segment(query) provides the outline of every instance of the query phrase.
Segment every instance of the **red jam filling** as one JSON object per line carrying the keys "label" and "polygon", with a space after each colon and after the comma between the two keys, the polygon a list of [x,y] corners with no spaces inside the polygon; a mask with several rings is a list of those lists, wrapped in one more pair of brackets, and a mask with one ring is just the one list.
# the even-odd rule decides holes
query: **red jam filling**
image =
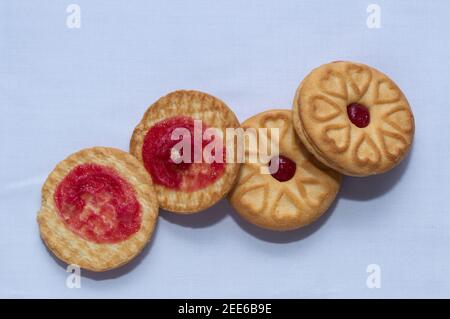
{"label": "red jam filling", "polygon": [[[269,171],[274,178],[281,182],[284,182],[289,180],[295,175],[296,169],[296,163],[287,157],[282,155],[278,155],[280,156],[273,157],[269,162]],[[278,161],[278,170],[277,170],[273,172],[270,171],[270,167],[272,166],[272,161]]]}
{"label": "red jam filling", "polygon": [[[225,167],[225,150],[223,147],[223,158],[219,161],[214,160],[207,164],[203,155],[203,150],[212,140],[203,138],[203,134],[207,128],[203,123],[200,130],[195,128],[193,118],[182,116],[177,116],[160,121],[150,128],[145,136],[142,151],[144,166],[151,175],[154,183],[173,189],[191,192],[204,188],[216,181],[223,174]],[[173,160],[173,147],[182,141],[182,137],[172,139],[172,133],[176,128],[185,129],[190,132],[190,160],[178,163]],[[181,148],[178,156],[182,158],[184,148]],[[212,150],[211,155],[215,156],[215,152]],[[194,144],[194,139],[199,142]],[[195,145],[199,146],[196,150]]]}
{"label": "red jam filling", "polygon": [[357,103],[352,103],[347,106],[347,113],[350,120],[353,124],[360,128],[363,128],[370,124],[370,113],[367,107],[361,104]]}
{"label": "red jam filling", "polygon": [[115,243],[125,240],[138,231],[141,224],[141,208],[133,188],[128,182],[117,174],[115,170],[106,166],[95,164],[82,164],[72,169],[69,173],[58,185],[54,195],[55,204],[60,215],[69,229],[83,238],[98,243]]}

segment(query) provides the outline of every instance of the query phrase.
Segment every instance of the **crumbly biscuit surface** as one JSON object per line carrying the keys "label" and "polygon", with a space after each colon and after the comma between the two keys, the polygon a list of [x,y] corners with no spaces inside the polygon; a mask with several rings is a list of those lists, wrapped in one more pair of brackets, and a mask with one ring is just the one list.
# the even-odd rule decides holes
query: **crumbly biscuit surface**
{"label": "crumbly biscuit surface", "polygon": [[[60,259],[69,264],[75,264],[85,269],[93,271],[103,271],[115,268],[127,263],[140,253],[150,239],[157,221],[158,211],[157,199],[151,180],[141,163],[128,153],[114,148],[95,147],[82,150],[71,155],[57,165],[47,178],[42,189],[42,204],[37,218],[39,225],[41,237],[49,249]],[[84,239],[69,229],[58,213],[54,198],[55,190],[64,178],[73,168],[83,164],[98,164],[112,168],[133,187],[141,208],[141,224],[138,231],[125,240],[115,243],[98,243]]]}
{"label": "crumbly biscuit surface", "polygon": [[[239,122],[235,115],[224,102],[212,96],[202,92],[190,90],[180,90],[171,93],[161,98],[148,108],[140,122],[134,130],[130,143],[130,153],[134,155],[139,161],[143,162],[142,150],[145,137],[149,129],[156,123],[169,118],[180,116],[187,116],[196,120],[200,120],[209,127],[217,129],[221,131],[223,136],[226,137],[226,128],[239,128]],[[190,192],[178,191],[158,184],[154,184],[158,198],[161,207],[171,212],[187,214],[201,211],[213,205],[226,195],[235,181],[240,164],[238,163],[226,163],[224,173],[214,183],[204,188]],[[226,145],[226,149],[235,148],[235,145]]]}

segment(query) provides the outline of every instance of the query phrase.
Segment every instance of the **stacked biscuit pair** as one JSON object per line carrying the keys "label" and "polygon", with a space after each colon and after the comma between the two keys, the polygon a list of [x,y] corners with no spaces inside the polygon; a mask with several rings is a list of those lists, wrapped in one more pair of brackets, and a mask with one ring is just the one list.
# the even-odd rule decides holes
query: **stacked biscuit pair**
{"label": "stacked biscuit pair", "polygon": [[[42,237],[49,248],[62,260],[95,271],[109,270],[126,263],[138,254],[150,239],[157,219],[158,207],[177,213],[194,213],[210,207],[226,196],[238,213],[250,222],[264,228],[275,230],[291,230],[310,224],[324,213],[334,200],[340,186],[341,175],[365,176],[384,172],[395,166],[409,150],[414,135],[414,120],[408,103],[402,92],[387,76],[368,66],[349,62],[334,62],[315,69],[302,81],[295,95],[293,110],[270,110],[256,115],[240,124],[232,111],[219,99],[198,91],[176,91],[160,99],[148,109],[133,133],[130,145],[130,154],[116,149],[97,147],[75,153],[57,165],[44,184],[42,195],[42,207],[38,217]],[[238,144],[235,139],[225,139],[228,129],[239,129],[245,132],[243,164],[237,160]],[[269,146],[273,152],[267,157],[267,149],[261,146]]]}

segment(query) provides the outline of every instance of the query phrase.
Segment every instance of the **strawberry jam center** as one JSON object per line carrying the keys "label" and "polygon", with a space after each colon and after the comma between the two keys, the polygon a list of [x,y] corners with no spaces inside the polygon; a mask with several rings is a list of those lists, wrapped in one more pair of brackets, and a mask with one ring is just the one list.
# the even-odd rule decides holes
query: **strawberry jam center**
{"label": "strawberry jam center", "polygon": [[370,122],[370,113],[367,107],[361,104],[357,103],[352,103],[347,106],[347,113],[350,120],[353,124],[360,128],[366,127]]}
{"label": "strawberry jam center", "polygon": [[126,180],[119,176],[115,170],[106,166],[95,164],[82,164],[72,169],[58,185],[54,195],[55,203],[59,214],[70,230],[87,240],[99,243],[115,243],[125,240],[140,229],[141,221],[141,208],[133,188]]}
{"label": "strawberry jam center", "polygon": [[[221,176],[225,169],[225,151],[223,144],[219,144],[223,155],[215,157],[215,152],[213,147],[210,153],[214,158],[207,161],[205,159],[203,150],[209,143],[213,142],[214,138],[208,139],[202,137],[207,127],[202,123],[201,128],[196,127],[193,118],[182,116],[176,116],[160,121],[150,128],[145,136],[142,151],[144,166],[151,175],[154,183],[173,189],[191,192],[204,188],[213,183]],[[181,149],[176,147],[183,139],[187,141]],[[184,157],[185,147],[190,148],[190,156],[188,152]],[[179,135],[176,131],[188,133],[186,136]]]}
{"label": "strawberry jam center", "polygon": [[[281,182],[284,182],[289,180],[295,175],[296,169],[296,163],[287,157],[282,155],[280,155],[272,158],[269,163],[269,171],[274,178]],[[278,161],[278,170],[272,172],[271,169],[273,162],[271,161]],[[276,165],[273,166],[276,168]]]}

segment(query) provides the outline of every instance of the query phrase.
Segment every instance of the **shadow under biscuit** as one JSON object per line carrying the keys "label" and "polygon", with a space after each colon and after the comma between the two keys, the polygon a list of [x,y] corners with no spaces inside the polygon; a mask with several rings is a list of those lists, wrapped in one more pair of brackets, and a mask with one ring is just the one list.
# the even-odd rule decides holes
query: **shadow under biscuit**
{"label": "shadow under biscuit", "polygon": [[413,144],[410,151],[403,160],[395,167],[391,170],[385,173],[377,175],[365,177],[359,177],[343,176],[341,190],[338,196],[348,199],[358,201],[364,201],[379,197],[385,194],[395,186],[401,179],[409,164],[410,159],[414,150]]}
{"label": "shadow under biscuit", "polygon": [[228,212],[232,209],[230,205],[226,199],[223,199],[211,207],[207,209],[197,213],[189,214],[179,214],[168,212],[160,208],[160,217],[169,222],[175,224],[185,227],[194,228],[202,228],[211,226],[217,223],[227,216]]}
{"label": "shadow under biscuit", "polygon": [[337,203],[339,199],[339,193],[331,205],[325,213],[317,220],[311,224],[295,230],[285,231],[278,231],[268,230],[254,225],[248,222],[236,213],[231,206],[230,209],[234,211],[231,214],[232,217],[240,227],[242,229],[251,235],[263,241],[282,244],[285,243],[293,242],[305,239],[311,235],[324,225],[336,207]]}
{"label": "shadow under biscuit", "polygon": [[[151,249],[155,240],[156,235],[159,223],[156,223],[155,228],[153,232],[152,237],[150,241],[137,256],[128,263],[120,267],[102,272],[97,272],[81,269],[81,278],[85,277],[94,280],[99,281],[117,278],[127,274],[128,273],[138,266],[147,255]],[[67,264],[55,256],[51,250],[44,244],[47,251],[55,261],[63,270],[65,272],[67,268],[68,264]]]}

